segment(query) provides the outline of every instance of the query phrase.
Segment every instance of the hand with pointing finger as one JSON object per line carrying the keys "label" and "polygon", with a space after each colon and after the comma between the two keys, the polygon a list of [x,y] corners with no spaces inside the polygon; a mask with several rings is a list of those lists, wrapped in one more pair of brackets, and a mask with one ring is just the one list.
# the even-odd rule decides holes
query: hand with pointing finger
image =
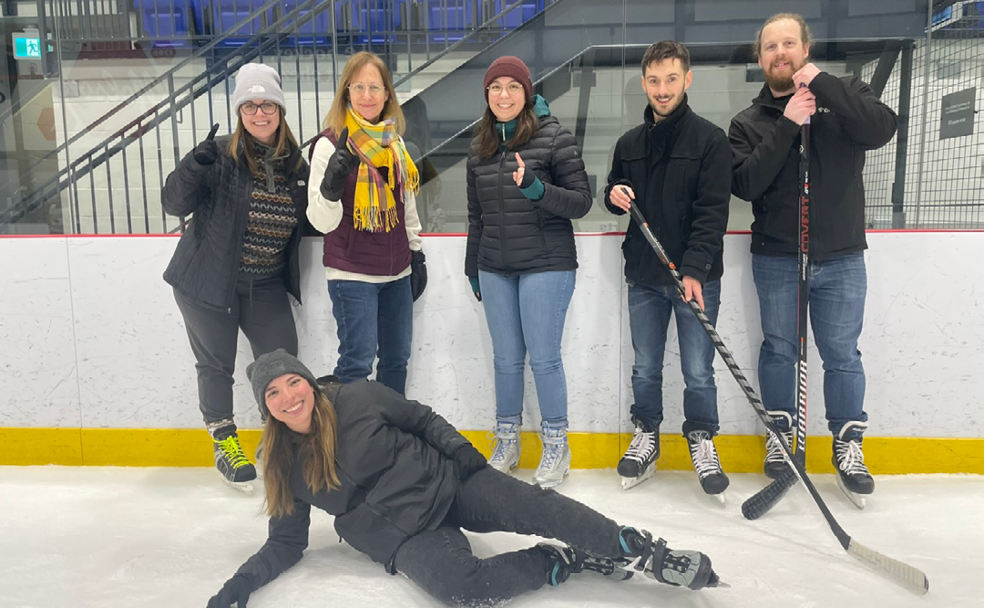
{"label": "hand with pointing finger", "polygon": [[517,186],[521,188],[527,188],[532,185],[536,177],[532,171],[528,172],[526,170],[526,165],[518,152],[515,156],[519,168],[513,172],[512,176]]}
{"label": "hand with pointing finger", "polygon": [[218,147],[214,140],[216,134],[219,127],[219,123],[215,123],[212,127],[206,139],[202,142],[194,149],[193,156],[196,162],[203,166],[211,165],[218,159]]}
{"label": "hand with pointing finger", "polygon": [[324,198],[331,201],[340,200],[348,176],[359,161],[358,157],[348,149],[348,128],[346,127],[339,133],[336,148],[327,163],[321,185],[321,193]]}

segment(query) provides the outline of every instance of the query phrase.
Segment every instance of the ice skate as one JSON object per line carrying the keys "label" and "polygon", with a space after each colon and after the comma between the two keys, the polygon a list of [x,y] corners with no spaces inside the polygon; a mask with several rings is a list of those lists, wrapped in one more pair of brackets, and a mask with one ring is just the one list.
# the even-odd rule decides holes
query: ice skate
{"label": "ice skate", "polygon": [[225,482],[235,489],[246,494],[251,494],[253,490],[253,481],[257,478],[255,466],[249,462],[244,453],[240,444],[235,425],[227,425],[210,431],[212,437],[215,466]]}
{"label": "ice skate", "polygon": [[[776,435],[770,431],[767,431],[766,448],[766,455],[764,465],[764,474],[772,480],[778,479],[789,466],[787,458]],[[769,411],[768,414],[780,431],[788,446],[793,449],[792,417],[785,411]]]}
{"label": "ice skate", "polygon": [[638,420],[632,419],[636,426],[634,436],[626,452],[617,465],[617,470],[621,478],[622,489],[627,490],[642,483],[654,475],[657,469],[656,462],[660,455],[659,432],[658,427],[650,427]]}
{"label": "ice skate", "polygon": [[627,565],[623,566],[627,571],[629,567],[657,581],[674,586],[682,586],[694,590],[710,587],[728,587],[713,570],[710,558],[701,552],[684,550],[670,550],[667,546],[666,541],[661,538],[654,542],[651,534],[644,530],[640,531],[630,527],[624,527],[620,533],[620,541]]}
{"label": "ice skate", "polygon": [[541,431],[541,437],[543,445],[541,460],[533,478],[533,483],[545,489],[554,487],[560,484],[569,472],[571,464],[571,452],[568,444],[566,428],[557,428],[543,427]]}
{"label": "ice skate", "polygon": [[515,469],[518,465],[521,452],[521,439],[520,428],[519,424],[498,423],[491,433],[493,441],[492,454],[487,463],[493,468],[501,472],[508,473]]}
{"label": "ice skate", "polygon": [[851,421],[845,424],[833,441],[833,451],[832,462],[837,470],[837,484],[851,502],[859,509],[864,509],[866,505],[865,496],[874,492],[874,481],[865,464],[862,447],[863,433],[867,427],[867,423]]}
{"label": "ice skate", "polygon": [[722,505],[726,504],[725,491],[731,483],[723,471],[720,462],[710,431],[702,429],[692,429],[685,433],[692,462],[703,490],[706,494],[714,498]]}

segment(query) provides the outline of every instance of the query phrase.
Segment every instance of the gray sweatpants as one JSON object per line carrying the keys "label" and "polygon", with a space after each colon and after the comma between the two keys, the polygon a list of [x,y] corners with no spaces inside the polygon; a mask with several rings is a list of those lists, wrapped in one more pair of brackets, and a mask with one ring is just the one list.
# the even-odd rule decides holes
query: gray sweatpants
{"label": "gray sweatpants", "polygon": [[200,305],[175,290],[174,296],[185,323],[186,329],[196,361],[200,408],[206,424],[233,417],[233,376],[237,351],[238,336],[240,328],[248,339],[254,358],[282,347],[296,357],[298,348],[298,339],[288,294],[282,276],[256,280],[239,279],[236,284],[234,302],[228,311],[222,311]]}

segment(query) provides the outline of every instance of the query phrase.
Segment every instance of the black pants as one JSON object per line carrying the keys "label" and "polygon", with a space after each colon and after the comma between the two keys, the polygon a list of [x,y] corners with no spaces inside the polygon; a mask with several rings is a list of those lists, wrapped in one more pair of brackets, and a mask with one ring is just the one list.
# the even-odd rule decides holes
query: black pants
{"label": "black pants", "polygon": [[621,526],[590,508],[553,490],[545,490],[518,480],[486,466],[461,484],[451,510],[440,528],[420,533],[405,542],[397,552],[394,561],[395,568],[439,601],[451,606],[487,606],[542,587],[547,581],[551,564],[543,552],[534,548],[501,554],[487,559],[475,557],[461,528],[476,532],[506,531],[555,539],[596,556],[616,558],[621,556],[619,537]]}
{"label": "black pants", "polygon": [[278,277],[255,280],[241,279],[237,281],[233,306],[227,311],[220,311],[202,306],[174,290],[175,299],[185,322],[186,329],[196,361],[200,408],[206,424],[233,417],[233,376],[237,351],[238,334],[240,328],[248,339],[254,358],[282,347],[296,357],[298,349],[298,339],[293,315],[283,279]]}

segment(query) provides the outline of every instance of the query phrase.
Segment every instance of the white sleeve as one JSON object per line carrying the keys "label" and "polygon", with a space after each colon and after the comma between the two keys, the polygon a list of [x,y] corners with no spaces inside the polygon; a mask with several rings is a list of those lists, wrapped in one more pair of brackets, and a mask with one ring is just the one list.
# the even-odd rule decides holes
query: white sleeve
{"label": "white sleeve", "polygon": [[335,151],[335,147],[327,137],[322,137],[317,142],[310,162],[310,175],[308,183],[308,198],[307,217],[313,227],[322,233],[329,233],[336,229],[340,223],[343,216],[343,209],[340,201],[331,201],[321,195],[321,185],[329,159]]}
{"label": "white sleeve", "polygon": [[408,193],[407,198],[404,204],[405,208],[405,221],[410,251],[418,251],[422,249],[422,240],[419,235],[421,231],[421,226],[416,207],[416,196],[412,193]]}

